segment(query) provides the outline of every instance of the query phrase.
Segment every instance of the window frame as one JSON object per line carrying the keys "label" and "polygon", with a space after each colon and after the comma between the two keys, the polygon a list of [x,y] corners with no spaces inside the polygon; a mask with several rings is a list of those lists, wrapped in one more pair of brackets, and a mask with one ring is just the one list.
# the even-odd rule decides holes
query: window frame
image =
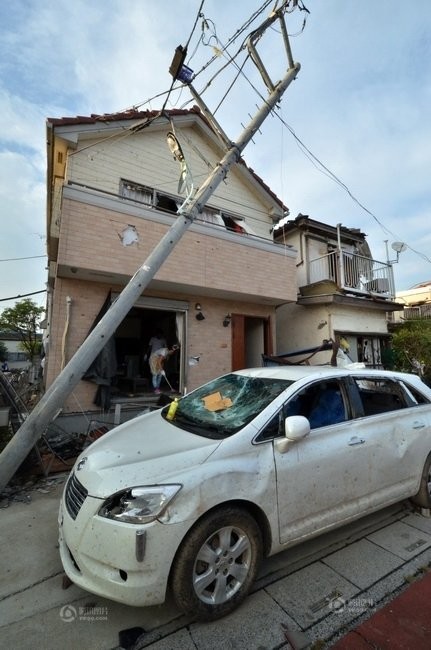
{"label": "window frame", "polygon": [[[351,377],[351,385],[352,391],[356,393],[356,402],[358,405],[358,417],[366,417],[381,416],[385,414],[395,413],[417,405],[412,396],[406,389],[405,385],[401,381],[394,377],[377,377],[364,373],[363,375]],[[369,393],[373,392],[381,397],[386,393],[388,396],[397,398],[401,400],[401,405],[396,408],[381,408],[382,402],[378,403],[377,398],[373,404],[370,399],[367,407],[365,400],[367,395],[366,388],[361,389],[358,382],[365,382],[376,385],[380,384],[396,390],[382,390],[378,391],[370,388]]]}
{"label": "window frame", "polygon": [[[317,427],[311,428],[311,433],[328,426],[335,426],[345,424],[349,422],[353,419],[353,410],[351,404],[350,391],[345,377],[329,377],[326,379],[321,379],[315,380],[300,388],[291,395],[261,429],[253,442],[258,443],[267,442],[285,436],[285,429],[284,425],[286,418],[290,416],[287,413],[288,404],[306,392],[314,388],[326,385],[336,384],[340,392],[343,401],[345,412],[345,419],[341,421],[325,424]],[[279,421],[278,424],[278,435],[273,434],[267,435],[265,433],[278,416]]]}

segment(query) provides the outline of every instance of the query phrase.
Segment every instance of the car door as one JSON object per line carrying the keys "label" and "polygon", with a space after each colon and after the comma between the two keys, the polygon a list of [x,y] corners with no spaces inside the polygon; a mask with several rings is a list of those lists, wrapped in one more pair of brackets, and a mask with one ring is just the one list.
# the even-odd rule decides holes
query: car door
{"label": "car door", "polygon": [[354,423],[357,433],[358,443],[362,449],[372,448],[372,454],[367,453],[369,464],[364,478],[370,488],[370,506],[388,503],[410,496],[414,493],[426,458],[429,452],[430,440],[430,424],[429,407],[420,404],[402,382],[394,378],[365,375],[351,378],[352,390],[356,391],[363,413]]}
{"label": "car door", "polygon": [[287,401],[281,414],[281,420],[291,415],[304,415],[310,422],[311,430],[308,436],[291,444],[287,451],[274,440],[274,460],[276,471],[280,542],[284,543],[316,534],[331,526],[338,525],[367,511],[370,506],[370,497],[379,486],[376,467],[384,465],[385,471],[392,461],[385,457],[385,450],[378,435],[374,437],[366,436],[369,444],[364,444],[367,422],[363,418],[361,423],[355,419],[356,412],[350,400],[351,390],[347,380],[327,380],[314,382]]}

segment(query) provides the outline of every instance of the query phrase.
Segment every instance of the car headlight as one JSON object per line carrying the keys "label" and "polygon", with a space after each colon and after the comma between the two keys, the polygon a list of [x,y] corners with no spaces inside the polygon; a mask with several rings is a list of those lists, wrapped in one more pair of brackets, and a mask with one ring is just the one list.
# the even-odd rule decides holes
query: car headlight
{"label": "car headlight", "polygon": [[103,517],[119,521],[135,524],[141,524],[151,522],[161,515],[173,498],[178,493],[182,486],[178,485],[165,485],[147,486],[130,488],[114,495],[107,500],[100,509],[98,514]]}

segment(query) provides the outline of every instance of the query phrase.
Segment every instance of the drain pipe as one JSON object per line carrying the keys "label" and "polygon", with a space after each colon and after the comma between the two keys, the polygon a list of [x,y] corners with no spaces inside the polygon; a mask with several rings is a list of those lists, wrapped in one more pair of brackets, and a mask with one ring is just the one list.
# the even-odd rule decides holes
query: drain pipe
{"label": "drain pipe", "polygon": [[61,349],[62,355],[61,366],[61,370],[63,370],[66,364],[66,346],[68,330],[69,328],[72,299],[70,296],[67,296],[66,301],[66,318],[65,325],[62,338],[62,345]]}

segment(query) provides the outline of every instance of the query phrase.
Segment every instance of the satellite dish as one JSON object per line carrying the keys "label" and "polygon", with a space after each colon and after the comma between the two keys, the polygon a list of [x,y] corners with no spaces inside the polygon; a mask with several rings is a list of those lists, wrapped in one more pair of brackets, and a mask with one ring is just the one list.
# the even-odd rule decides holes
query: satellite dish
{"label": "satellite dish", "polygon": [[394,251],[398,254],[406,250],[407,249],[407,245],[405,243],[401,242],[393,242],[391,246]]}

